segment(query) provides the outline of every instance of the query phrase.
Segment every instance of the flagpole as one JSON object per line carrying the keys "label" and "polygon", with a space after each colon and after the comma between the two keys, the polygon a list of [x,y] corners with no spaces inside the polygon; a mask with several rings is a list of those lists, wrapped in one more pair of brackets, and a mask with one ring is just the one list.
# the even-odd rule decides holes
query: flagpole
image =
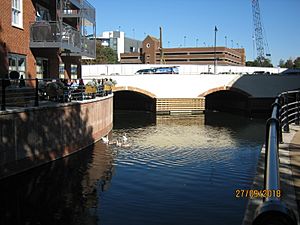
{"label": "flagpole", "polygon": [[214,47],[214,73],[215,75],[217,71],[216,70],[216,59],[217,61],[216,56],[216,34],[218,30],[216,26],[215,27],[215,32]]}

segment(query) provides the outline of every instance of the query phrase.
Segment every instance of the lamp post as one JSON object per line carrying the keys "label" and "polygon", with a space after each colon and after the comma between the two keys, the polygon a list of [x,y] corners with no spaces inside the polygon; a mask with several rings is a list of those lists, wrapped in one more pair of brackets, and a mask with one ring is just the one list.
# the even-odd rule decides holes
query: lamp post
{"label": "lamp post", "polygon": [[198,47],[198,43],[199,39],[197,37],[196,39],[196,47]]}
{"label": "lamp post", "polygon": [[227,49],[227,36],[225,36],[225,46]]}
{"label": "lamp post", "polygon": [[216,65],[217,61],[216,56],[216,35],[218,30],[216,26],[215,25],[215,30],[213,31],[215,31],[214,46],[214,74],[216,74]]}
{"label": "lamp post", "polygon": [[184,42],[183,46],[186,47],[186,36],[184,36]]}

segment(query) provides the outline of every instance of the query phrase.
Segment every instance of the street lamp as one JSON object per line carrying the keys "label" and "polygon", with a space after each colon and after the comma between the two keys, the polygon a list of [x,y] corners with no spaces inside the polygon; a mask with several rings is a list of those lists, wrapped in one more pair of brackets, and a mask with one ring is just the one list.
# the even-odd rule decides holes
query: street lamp
{"label": "street lamp", "polygon": [[225,36],[225,46],[227,49],[227,36]]}
{"label": "street lamp", "polygon": [[184,36],[184,43],[183,45],[185,48],[186,44],[186,36]]}
{"label": "street lamp", "polygon": [[215,27],[215,31],[214,29],[215,33],[214,46],[214,74],[216,74],[216,65],[217,61],[216,56],[216,35],[218,30],[216,26]]}
{"label": "street lamp", "polygon": [[198,47],[198,43],[199,39],[197,37],[196,39],[196,47]]}

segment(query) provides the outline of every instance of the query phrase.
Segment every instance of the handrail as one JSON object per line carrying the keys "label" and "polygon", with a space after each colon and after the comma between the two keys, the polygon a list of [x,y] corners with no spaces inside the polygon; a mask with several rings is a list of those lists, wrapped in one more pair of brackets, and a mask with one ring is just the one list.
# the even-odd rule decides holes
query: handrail
{"label": "handrail", "polygon": [[[0,96],[0,101],[1,107],[0,111],[6,111],[8,106],[19,107],[24,107],[33,106],[38,107],[42,100],[44,104],[48,101],[64,102],[79,101],[89,99],[97,97],[102,97],[112,93],[112,86],[114,86],[113,82],[107,83],[104,79],[100,80],[90,79],[72,79],[73,85],[65,80],[64,84],[64,80],[60,79],[53,78],[49,79],[12,79],[2,78],[0,81]],[[104,86],[109,86],[109,89],[105,89]]]}
{"label": "handrail", "polygon": [[270,191],[277,194],[268,195],[263,198],[263,203],[258,208],[252,224],[255,225],[267,225],[271,224],[292,225],[296,225],[297,221],[293,211],[288,208],[281,200],[280,180],[279,165],[279,144],[282,140],[282,130],[289,133],[289,124],[295,122],[299,125],[300,115],[300,103],[299,101],[300,91],[287,91],[289,92],[284,92],[279,95],[272,106],[272,112],[271,116],[267,121],[266,128],[265,151],[264,185],[264,190]]}

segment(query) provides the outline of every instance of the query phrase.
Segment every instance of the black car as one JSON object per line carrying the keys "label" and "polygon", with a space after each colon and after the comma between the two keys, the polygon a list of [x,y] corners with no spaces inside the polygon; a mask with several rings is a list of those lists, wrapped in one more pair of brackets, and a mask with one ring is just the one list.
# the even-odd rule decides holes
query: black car
{"label": "black car", "polygon": [[153,69],[140,69],[142,70],[138,70],[135,74],[153,74],[154,73]]}

